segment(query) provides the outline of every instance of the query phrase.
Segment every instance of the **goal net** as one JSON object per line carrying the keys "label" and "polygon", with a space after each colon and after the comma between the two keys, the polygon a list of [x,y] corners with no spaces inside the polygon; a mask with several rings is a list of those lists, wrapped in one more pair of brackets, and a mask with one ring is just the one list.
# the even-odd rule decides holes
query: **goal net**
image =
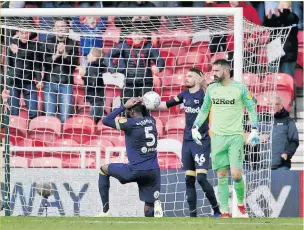
{"label": "goal net", "polygon": [[[134,14],[152,16],[116,16],[105,9],[94,15],[104,12],[107,16],[92,16],[92,9],[82,9],[67,17],[57,17],[71,11],[59,11],[65,9],[28,9],[17,11],[2,10],[1,25],[1,112],[2,168],[1,203],[6,215],[63,216],[93,216],[102,210],[97,184],[99,167],[104,164],[118,162],[127,162],[123,133],[105,126],[101,122],[102,117],[121,105],[122,101],[131,96],[140,96],[144,93],[153,90],[160,94],[162,102],[172,98],[184,89],[184,76],[190,68],[194,67],[204,71],[207,84],[214,81],[211,66],[216,59],[230,60],[234,79],[246,83],[257,102],[262,142],[257,148],[245,147],[244,175],[246,179],[246,209],[251,217],[271,216],[272,212],[270,195],[271,179],[271,143],[272,117],[276,86],[278,66],[282,48],[290,28],[271,29],[255,25],[245,20],[237,21],[229,9],[212,9],[202,12],[212,11],[203,16],[197,9],[185,16],[160,16],[174,14],[162,9],[132,9]],[[181,169],[181,152],[185,122],[183,105],[168,110],[151,112],[157,121],[158,133],[158,159],[162,174],[161,198],[165,216],[188,216],[188,206],[186,202],[184,173]],[[113,216],[143,216],[143,203],[138,200],[138,187],[134,184],[122,185],[111,179],[110,198],[110,208]],[[213,210],[198,185],[198,216],[210,216]],[[207,177],[217,193],[217,181],[215,173],[211,169]],[[245,112],[244,123],[244,135],[250,131],[248,120]],[[176,14],[185,15],[185,9],[175,8]],[[123,15],[124,9],[114,9],[116,13]],[[231,192],[232,201],[230,205],[233,211],[234,196]],[[242,41],[237,43],[240,32]],[[241,26],[236,30],[236,23]]]}

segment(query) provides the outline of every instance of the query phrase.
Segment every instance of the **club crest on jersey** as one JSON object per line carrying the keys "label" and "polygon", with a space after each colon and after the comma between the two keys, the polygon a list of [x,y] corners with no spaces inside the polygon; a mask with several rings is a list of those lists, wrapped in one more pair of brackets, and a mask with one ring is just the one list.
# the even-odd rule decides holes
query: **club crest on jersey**
{"label": "club crest on jersey", "polygon": [[215,104],[219,104],[217,105],[222,104],[235,104],[235,99],[229,100],[228,100],[221,98],[212,98],[212,103]]}
{"label": "club crest on jersey", "polygon": [[122,124],[127,122],[127,118],[121,118],[117,121]]}
{"label": "club crest on jersey", "polygon": [[195,105],[196,104],[199,104],[199,100],[194,100]]}
{"label": "club crest on jersey", "polygon": [[250,101],[252,99],[252,95],[249,93],[248,92],[247,97]]}

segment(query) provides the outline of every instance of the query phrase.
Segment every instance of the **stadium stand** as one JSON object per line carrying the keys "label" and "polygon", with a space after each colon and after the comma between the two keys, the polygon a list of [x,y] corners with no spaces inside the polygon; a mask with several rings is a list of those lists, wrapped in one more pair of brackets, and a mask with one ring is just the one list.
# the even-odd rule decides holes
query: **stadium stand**
{"label": "stadium stand", "polygon": [[[114,130],[101,124],[101,120],[96,125],[90,117],[89,105],[84,99],[84,83],[76,71],[74,77],[74,87],[73,91],[76,115],[69,118],[62,124],[57,117],[38,116],[29,122],[24,101],[21,96],[21,105],[22,109],[19,116],[10,116],[10,141],[13,146],[42,147],[46,146],[53,147],[101,146],[101,155],[104,159],[106,147],[124,146],[124,138],[122,132]],[[160,47],[160,55],[165,61],[165,70],[154,77],[154,88],[161,96],[163,102],[173,95],[176,95],[183,90],[184,75],[190,67],[196,67],[206,72],[206,80],[208,84],[214,80],[208,64],[222,58],[228,59],[228,54],[224,52],[217,52],[211,57],[208,42],[197,42],[192,44],[192,38],[186,30],[167,31],[164,25],[159,28],[158,35],[167,34],[159,37],[154,32],[152,38],[154,46]],[[44,152],[26,152],[17,151],[11,159],[11,167],[49,167],[79,168],[81,164],[79,153],[67,152],[53,152],[52,154]],[[167,147],[181,144],[185,119],[180,115],[179,106],[165,111],[153,111],[152,115],[156,117],[160,141],[166,143]],[[291,111],[294,100],[298,100],[295,87],[303,89],[304,82],[303,77],[303,30],[298,33],[299,44],[297,65],[294,78],[286,73],[279,73],[277,80],[277,92],[284,100],[284,107]],[[243,81],[255,95],[258,105],[259,111],[266,112],[270,105],[273,91],[265,91],[265,87],[259,85],[268,86],[274,82],[272,74],[268,75],[264,78],[252,73],[243,73]],[[121,29],[115,26],[115,17],[108,17],[107,29],[103,34],[103,50],[104,54],[120,42]],[[180,167],[180,161],[176,154],[169,151],[159,153],[159,161],[161,168],[171,169]],[[299,130],[301,143],[299,148],[293,159],[293,165],[303,164],[303,107],[299,111],[295,111],[298,118],[297,126]],[[121,89],[116,85],[105,85],[105,106],[108,113],[112,108],[113,100],[121,95]],[[95,168],[94,152],[88,151],[86,161],[86,167]],[[265,63],[265,50],[259,50],[259,62]],[[39,92],[39,111],[42,111],[43,93]],[[120,162],[119,158],[112,153],[111,162]],[[26,8],[39,7],[39,5],[27,4]],[[39,18],[35,17],[35,25],[39,27]],[[268,37],[263,35],[264,39],[260,43],[266,43]],[[190,17],[182,20],[192,21]],[[4,133],[3,127],[0,133]]]}

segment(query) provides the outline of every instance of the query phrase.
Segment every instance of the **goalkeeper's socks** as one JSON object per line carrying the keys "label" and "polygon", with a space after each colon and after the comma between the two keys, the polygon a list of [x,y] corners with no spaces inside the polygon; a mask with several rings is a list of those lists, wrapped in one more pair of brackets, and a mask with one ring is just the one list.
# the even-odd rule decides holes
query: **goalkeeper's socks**
{"label": "goalkeeper's socks", "polygon": [[198,173],[197,176],[197,180],[205,194],[211,205],[215,213],[218,213],[219,211],[218,203],[215,195],[213,187],[210,184],[207,179],[207,175],[204,173]]}
{"label": "goalkeeper's socks", "polygon": [[221,211],[224,213],[228,213],[229,209],[228,209],[229,191],[228,182],[228,178],[227,176],[225,177],[219,177],[218,180],[218,195],[221,208]]}
{"label": "goalkeeper's socks", "polygon": [[186,192],[187,200],[189,207],[190,217],[196,217],[197,215],[196,204],[197,206],[197,195],[195,186],[196,178],[197,177],[193,176],[186,175],[185,181],[186,183]]}
{"label": "goalkeeper's socks", "polygon": [[236,194],[238,202],[238,205],[243,205],[244,197],[244,181],[242,177],[240,180],[234,180],[234,187]]}
{"label": "goalkeeper's socks", "polygon": [[99,191],[103,206],[103,211],[104,213],[108,212],[109,208],[109,191],[110,185],[109,176],[104,174],[103,172],[100,172],[99,177]]}

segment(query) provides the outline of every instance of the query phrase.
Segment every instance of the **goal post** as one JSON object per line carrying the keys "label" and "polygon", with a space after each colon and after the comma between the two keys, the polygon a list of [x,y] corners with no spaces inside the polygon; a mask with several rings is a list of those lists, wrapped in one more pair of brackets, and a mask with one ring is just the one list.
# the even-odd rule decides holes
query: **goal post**
{"label": "goal post", "polygon": [[[145,88],[158,92],[163,102],[174,97],[183,90],[184,75],[192,67],[198,68],[205,72],[206,82],[211,83],[214,79],[211,70],[212,63],[217,59],[228,59],[228,47],[231,41],[234,45],[232,58],[234,79],[248,85],[250,91],[258,101],[260,124],[262,133],[271,137],[273,105],[271,100],[275,97],[276,82],[279,60],[276,50],[268,45],[278,37],[283,45],[290,28],[278,29],[280,33],[273,33],[274,29],[257,26],[243,19],[242,8],[121,8],[57,9],[28,8],[24,9],[1,9],[1,29],[5,31],[2,35],[10,43],[2,43],[5,62],[1,65],[6,70],[0,75],[14,80],[2,84],[10,92],[8,105],[1,104],[1,108],[8,108],[8,113],[4,112],[10,123],[2,123],[1,135],[4,145],[3,151],[2,178],[6,178],[1,185],[2,201],[7,204],[5,208],[6,215],[45,215],[44,204],[48,207],[48,215],[75,216],[94,216],[101,210],[97,185],[98,167],[106,163],[127,162],[123,133],[108,128],[102,125],[100,118],[119,106],[124,98],[124,88],[128,88],[126,81],[131,71],[135,70],[136,74],[143,69],[149,86],[137,86],[134,79],[133,93],[140,87],[141,94]],[[164,207],[165,216],[188,216],[188,208],[185,196],[184,173],[181,169],[181,149],[183,138],[185,107],[183,105],[164,111],[151,111],[152,116],[156,118],[159,136],[158,149],[158,159],[162,174],[162,186],[161,197]],[[265,192],[271,186],[271,139],[267,138],[258,149],[246,148],[244,171],[246,178],[246,206],[250,217],[259,217],[270,216],[271,199],[269,193]],[[111,180],[110,210],[116,216],[143,216],[142,205],[138,199],[136,185],[121,185]],[[67,53],[57,63],[55,58],[56,46],[47,48],[49,40],[40,40],[40,34],[50,37],[63,34],[71,42],[65,45]],[[103,50],[100,56],[104,61],[103,73],[90,72],[91,65],[87,61],[93,47]],[[127,43],[128,36],[122,30],[132,31],[139,30],[144,32],[145,42],[152,45],[138,48]],[[37,34],[38,38],[28,38],[25,44],[32,40],[31,46],[11,47],[13,38],[20,42],[15,36],[18,30]],[[212,212],[209,203],[198,186],[198,216],[209,216]],[[51,22],[54,18],[65,18],[69,18],[69,31],[62,32],[42,24]],[[83,30],[82,16],[96,16],[96,30]],[[87,39],[96,42],[89,53],[84,54],[82,41]],[[47,182],[50,195],[47,199],[36,193]],[[139,15],[150,17],[137,24],[126,18]],[[210,182],[217,190],[217,181],[215,173],[210,169],[208,176]],[[33,78],[28,79],[30,87],[14,82],[24,80],[26,73]],[[51,82],[58,74],[69,80],[63,83]],[[32,117],[30,101],[36,105],[37,115]],[[111,17],[121,17],[121,23],[118,27]],[[248,134],[247,120],[244,119],[244,132]],[[104,20],[101,16],[108,17],[106,25],[98,24]],[[89,77],[94,77],[94,85],[88,85]],[[96,82],[98,78],[103,78],[103,87]],[[65,72],[56,72],[56,67],[61,68],[65,67]],[[56,108],[54,112],[46,109],[53,104]],[[122,54],[125,50],[130,51],[128,58]],[[88,88],[94,89],[94,95],[88,93]],[[37,88],[37,82],[42,82],[43,87]],[[102,39],[101,46],[96,45],[98,39]],[[155,65],[158,71],[149,72]],[[27,19],[36,16],[36,21]],[[273,69],[273,76],[269,69],[270,65]],[[26,95],[27,91],[32,92],[31,96]],[[76,25],[75,18],[81,22]],[[101,68],[100,64],[92,69]],[[264,197],[255,197],[259,193]],[[80,67],[84,67],[83,75]],[[56,85],[56,90],[50,88]],[[97,110],[100,116],[96,118]],[[81,63],[85,58],[86,64]],[[235,198],[230,207],[234,205]]]}

